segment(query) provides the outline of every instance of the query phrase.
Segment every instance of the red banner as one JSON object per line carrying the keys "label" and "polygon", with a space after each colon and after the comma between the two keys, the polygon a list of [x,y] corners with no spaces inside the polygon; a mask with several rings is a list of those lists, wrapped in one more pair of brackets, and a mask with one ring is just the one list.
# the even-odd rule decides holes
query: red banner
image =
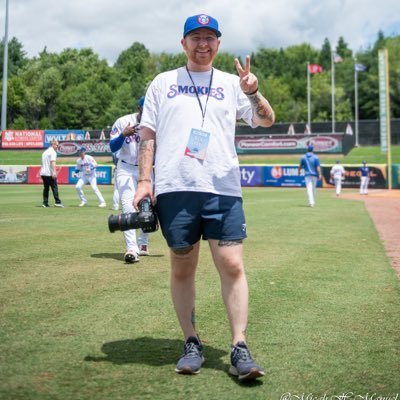
{"label": "red banner", "polygon": [[43,148],[44,138],[44,130],[3,130],[2,133],[2,148],[16,149],[29,148]]}
{"label": "red banner", "polygon": [[[41,167],[39,166],[30,166],[32,167],[28,167],[28,184],[37,184],[42,183],[42,180],[40,175],[40,171]],[[58,166],[56,167],[57,171],[57,183],[60,184],[68,184],[69,182],[69,166]]]}

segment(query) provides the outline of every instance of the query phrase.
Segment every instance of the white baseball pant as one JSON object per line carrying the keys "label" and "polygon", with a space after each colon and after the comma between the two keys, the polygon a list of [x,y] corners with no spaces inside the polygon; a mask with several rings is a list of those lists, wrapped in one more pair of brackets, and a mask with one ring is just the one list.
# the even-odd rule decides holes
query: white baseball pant
{"label": "white baseball pant", "polygon": [[92,188],[99,201],[99,203],[105,203],[105,201],[102,195],[97,186],[97,179],[95,174],[91,174],[89,175],[84,175],[80,177],[76,185],[76,189],[79,197],[82,202],[87,203],[87,199],[82,189],[84,185],[89,184]]}
{"label": "white baseball pant", "polygon": [[315,205],[316,193],[316,187],[318,179],[316,176],[305,176],[305,182],[307,191],[308,201],[309,206],[313,206]]}
{"label": "white baseball pant", "polygon": [[334,178],[334,182],[336,191],[336,195],[339,196],[341,192],[342,184],[342,178]]}
{"label": "white baseball pant", "polygon": [[360,194],[368,194],[368,190],[369,178],[368,176],[361,176],[360,190]]}
{"label": "white baseball pant", "polygon": [[[133,201],[137,185],[139,174],[138,166],[136,166],[122,162],[122,160],[119,160],[117,170],[117,184],[123,213],[128,213],[137,212],[133,206]],[[126,245],[126,251],[132,250],[137,253],[139,252],[139,246],[144,245],[148,245],[148,240],[149,234],[140,230],[138,241],[136,239],[136,230],[133,229],[123,232]]]}

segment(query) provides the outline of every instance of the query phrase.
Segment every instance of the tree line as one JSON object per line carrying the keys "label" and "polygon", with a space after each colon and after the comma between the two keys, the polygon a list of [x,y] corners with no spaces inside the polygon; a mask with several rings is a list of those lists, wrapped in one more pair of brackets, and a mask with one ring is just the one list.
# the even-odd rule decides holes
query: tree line
{"label": "tree line", "polygon": [[[143,95],[148,84],[158,73],[185,65],[186,59],[185,53],[175,54],[151,54],[144,44],[135,41],[128,49],[121,52],[115,63],[111,66],[90,48],[80,49],[67,48],[59,53],[49,53],[46,48],[35,57],[28,58],[21,42],[15,36],[8,43],[9,53],[7,112],[7,129],[103,129],[109,127],[119,116],[135,111],[137,99]],[[322,65],[322,72],[311,76],[311,111],[312,121],[331,121],[331,55],[333,51],[344,60],[335,66],[335,120],[340,121],[354,120],[354,69],[355,61],[365,66],[367,70],[358,74],[359,119],[378,119],[379,115],[378,53],[383,47],[389,50],[391,114],[392,118],[400,118],[400,36],[386,37],[379,31],[374,44],[353,54],[344,38],[340,37],[335,48],[326,38],[319,50],[306,43],[278,49],[261,48],[251,54],[252,69],[258,78],[261,92],[266,95],[276,112],[277,122],[307,122],[307,63]],[[220,52],[213,66],[224,71],[236,74],[233,60],[235,55],[225,52]],[[4,39],[0,47],[0,65],[3,65]]]}

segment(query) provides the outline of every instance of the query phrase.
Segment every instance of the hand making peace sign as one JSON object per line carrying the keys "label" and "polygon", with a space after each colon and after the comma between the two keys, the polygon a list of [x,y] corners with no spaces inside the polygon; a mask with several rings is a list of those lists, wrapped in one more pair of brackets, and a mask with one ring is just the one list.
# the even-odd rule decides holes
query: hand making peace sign
{"label": "hand making peace sign", "polygon": [[246,56],[246,65],[244,70],[239,61],[236,57],[234,61],[236,68],[240,78],[240,86],[242,90],[245,94],[256,94],[258,87],[258,79],[254,74],[250,72],[250,56]]}

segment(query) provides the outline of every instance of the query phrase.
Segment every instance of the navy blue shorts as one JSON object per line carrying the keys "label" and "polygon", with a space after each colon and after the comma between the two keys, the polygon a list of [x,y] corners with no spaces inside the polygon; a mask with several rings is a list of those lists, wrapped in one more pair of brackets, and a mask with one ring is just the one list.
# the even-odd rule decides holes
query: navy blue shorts
{"label": "navy blue shorts", "polygon": [[245,220],[242,203],[242,198],[238,197],[218,195],[210,193],[196,192],[171,192],[157,196],[157,211],[162,232],[170,248],[186,248],[198,242],[201,238],[204,240],[210,239],[230,241],[243,239],[247,237]]}

